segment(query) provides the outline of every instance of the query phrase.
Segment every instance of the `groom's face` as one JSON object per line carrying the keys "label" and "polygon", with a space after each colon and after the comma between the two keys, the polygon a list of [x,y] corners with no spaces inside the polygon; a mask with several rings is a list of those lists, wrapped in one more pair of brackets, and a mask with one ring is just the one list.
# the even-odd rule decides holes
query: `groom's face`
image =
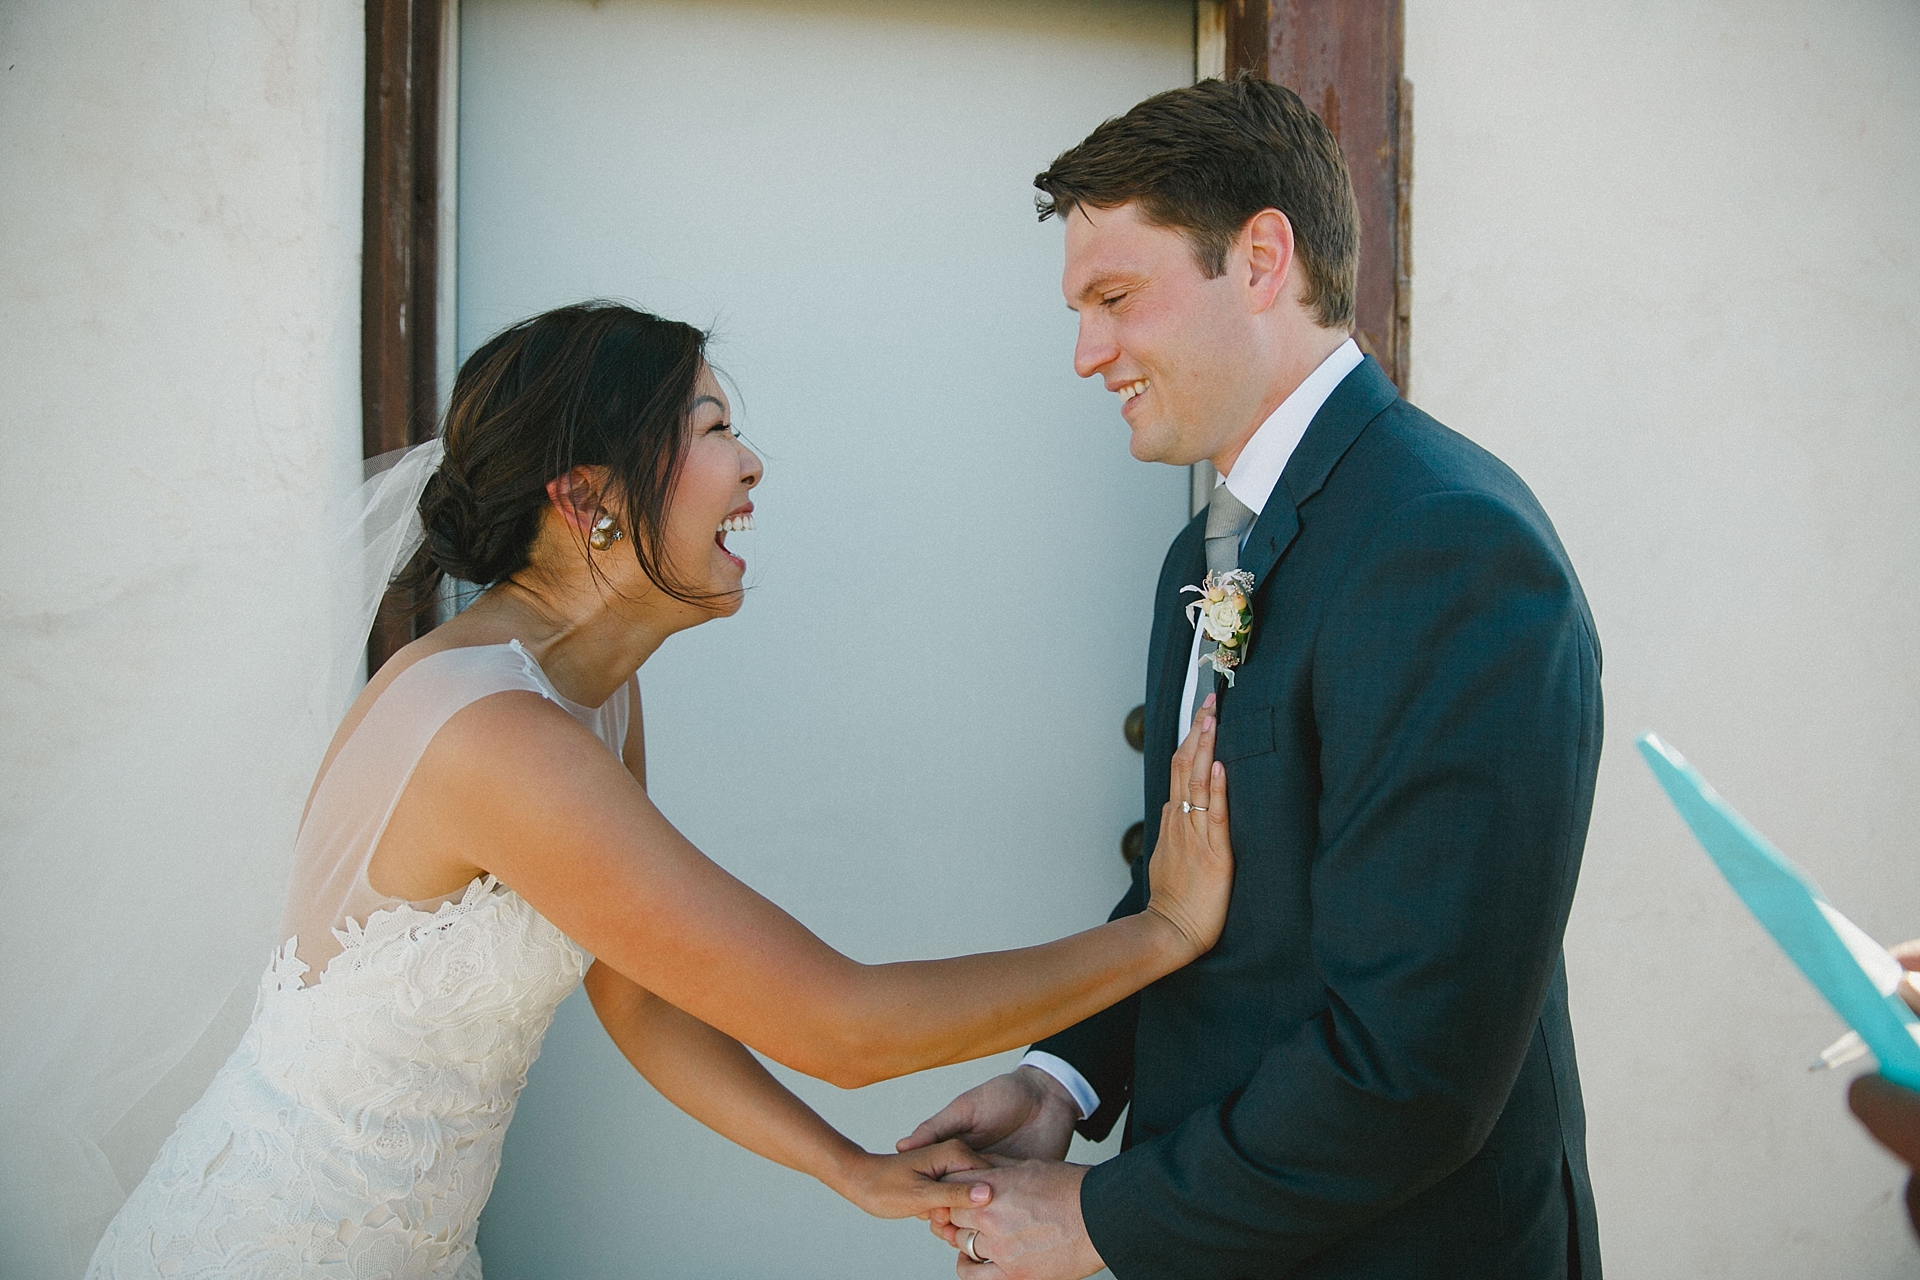
{"label": "groom's face", "polygon": [[1136,459],[1181,465],[1216,456],[1228,443],[1242,437],[1248,412],[1244,373],[1253,329],[1239,293],[1232,287],[1234,251],[1229,253],[1229,270],[1213,280],[1206,277],[1184,233],[1150,223],[1131,202],[1113,209],[1076,207],[1066,220],[1066,257],[1062,288],[1069,307],[1079,314],[1079,333],[1074,355],[1075,370],[1081,377],[1099,377],[1120,399],[1120,411],[1130,430],[1129,450]]}

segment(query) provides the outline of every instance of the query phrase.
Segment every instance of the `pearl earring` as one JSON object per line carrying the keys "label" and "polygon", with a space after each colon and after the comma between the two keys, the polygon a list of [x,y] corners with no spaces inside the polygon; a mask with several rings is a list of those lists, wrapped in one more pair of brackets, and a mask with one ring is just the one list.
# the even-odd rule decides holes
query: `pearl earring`
{"label": "pearl earring", "polygon": [[596,551],[603,551],[608,549],[614,541],[624,537],[623,531],[618,528],[610,515],[603,514],[593,524],[588,536],[589,545]]}

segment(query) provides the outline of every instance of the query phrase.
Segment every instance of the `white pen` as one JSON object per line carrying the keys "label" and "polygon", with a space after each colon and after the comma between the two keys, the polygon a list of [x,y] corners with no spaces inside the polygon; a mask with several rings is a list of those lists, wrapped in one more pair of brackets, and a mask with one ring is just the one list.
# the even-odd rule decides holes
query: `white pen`
{"label": "white pen", "polygon": [[[1861,1058],[1869,1052],[1864,1042],[1857,1033],[1850,1031],[1821,1052],[1819,1056],[1808,1068],[1809,1072],[1817,1072],[1840,1067]],[[1902,981],[1915,992],[1920,992],[1920,972],[1909,971],[1903,974]]]}
{"label": "white pen", "polygon": [[1809,1065],[1808,1072],[1814,1072],[1837,1068],[1865,1056],[1868,1052],[1867,1045],[1857,1033],[1850,1031],[1822,1051],[1817,1059]]}

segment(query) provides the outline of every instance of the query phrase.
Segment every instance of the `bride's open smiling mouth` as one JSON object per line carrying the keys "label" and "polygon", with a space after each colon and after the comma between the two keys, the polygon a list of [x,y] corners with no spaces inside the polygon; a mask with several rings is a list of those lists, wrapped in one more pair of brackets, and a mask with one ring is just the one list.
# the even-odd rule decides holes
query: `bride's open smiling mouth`
{"label": "bride's open smiling mouth", "polygon": [[728,533],[753,531],[755,527],[752,504],[748,503],[731,514],[719,524],[714,540],[716,545],[742,572],[746,567],[744,559],[734,553],[726,546],[725,539]]}

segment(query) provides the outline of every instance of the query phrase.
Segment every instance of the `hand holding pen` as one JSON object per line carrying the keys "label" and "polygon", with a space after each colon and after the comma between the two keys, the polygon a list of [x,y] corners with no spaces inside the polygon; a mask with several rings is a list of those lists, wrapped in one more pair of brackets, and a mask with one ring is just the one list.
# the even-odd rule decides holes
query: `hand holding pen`
{"label": "hand holding pen", "polygon": [[[1874,1073],[1855,1078],[1849,1090],[1849,1106],[1872,1136],[1911,1168],[1920,1168],[1920,1093],[1901,1087]],[[1920,1015],[1920,986],[1915,980],[1920,974],[1920,939],[1889,948],[1906,972],[1898,989],[1903,1000]],[[1907,1210],[1916,1232],[1920,1235],[1920,1174],[1910,1178],[1906,1190]]]}
{"label": "hand holding pen", "polygon": [[[1894,990],[1916,1015],[1920,1015],[1920,939],[1914,939],[1888,948],[1888,952],[1906,971]],[[1821,1052],[1819,1056],[1809,1067],[1809,1071],[1816,1072],[1846,1065],[1866,1055],[1867,1047],[1859,1035],[1850,1031]]]}

